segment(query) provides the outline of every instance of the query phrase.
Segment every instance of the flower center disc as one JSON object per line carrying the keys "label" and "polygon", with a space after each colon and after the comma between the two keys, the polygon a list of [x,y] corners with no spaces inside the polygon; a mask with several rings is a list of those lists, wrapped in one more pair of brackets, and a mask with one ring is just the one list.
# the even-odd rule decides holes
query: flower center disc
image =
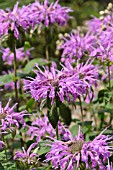
{"label": "flower center disc", "polygon": [[72,155],[73,154],[76,152],[80,152],[82,148],[82,147],[85,142],[81,140],[77,140],[75,141],[70,144],[69,145]]}

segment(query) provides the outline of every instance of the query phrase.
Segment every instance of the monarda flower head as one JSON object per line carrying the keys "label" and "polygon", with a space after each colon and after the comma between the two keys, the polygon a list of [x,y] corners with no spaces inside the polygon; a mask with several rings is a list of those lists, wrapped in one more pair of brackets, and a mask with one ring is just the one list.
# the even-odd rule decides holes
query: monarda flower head
{"label": "monarda flower head", "polygon": [[113,62],[113,42],[112,38],[113,34],[113,29],[111,29],[110,27],[104,31],[100,31],[102,32],[98,35],[98,38],[96,42],[95,46],[93,46],[93,48],[90,54],[90,56],[93,56],[97,58],[101,61],[103,62],[106,61]]}
{"label": "monarda flower head", "polygon": [[63,69],[60,71],[53,67],[52,66],[50,70],[44,68],[44,71],[40,70],[40,69],[37,65],[38,70],[33,71],[36,73],[36,78],[28,78],[31,80],[27,80],[25,87],[24,85],[25,90],[30,91],[31,94],[34,99],[40,101],[43,99],[51,98],[52,103],[52,105],[57,96],[62,102],[66,99],[67,101],[74,100],[78,97],[84,94],[86,94],[88,88],[90,88],[93,84],[97,85],[96,84],[98,77],[98,70],[91,62],[87,61],[85,65],[76,63],[78,64],[77,65],[74,69],[69,62],[66,67],[64,66],[63,65]]}
{"label": "monarda flower head", "polygon": [[10,98],[7,104],[3,109],[1,101],[0,103],[0,128],[2,131],[6,131],[8,127],[9,128],[13,128],[11,127],[16,126],[18,129],[19,127],[20,122],[23,126],[25,126],[25,122],[23,116],[25,115],[26,111],[19,112],[15,112],[14,109],[16,107],[17,103],[13,106],[11,107],[9,106],[10,104],[11,99]]}
{"label": "monarda flower head", "polygon": [[30,28],[34,26],[34,24],[38,23],[38,20],[36,20],[35,12],[34,12],[31,10],[29,10],[29,6],[24,6],[21,8],[18,7],[18,4],[20,3],[17,2],[14,7],[12,11],[9,9],[6,11],[5,11],[1,9],[0,10],[0,36],[5,35],[3,34],[8,34],[10,30],[11,31],[14,33],[14,37],[17,39],[19,38],[20,32],[20,27],[25,31],[26,31]]}
{"label": "monarda flower head", "polygon": [[[35,136],[38,143],[41,139],[43,139],[49,137],[47,136],[54,137],[56,136],[56,132],[55,130],[50,123],[47,116],[45,115],[44,117],[36,118],[36,120],[32,122],[32,124],[33,125],[29,126],[28,133],[31,137],[32,140]],[[62,125],[60,121],[59,120],[58,125],[59,138],[64,139],[62,140],[67,141],[68,139],[68,132],[64,126]]]}
{"label": "monarda flower head", "polygon": [[102,134],[106,129],[99,134],[93,141],[86,142],[83,137],[83,136],[80,132],[80,128],[78,134],[74,139],[70,132],[70,137],[69,135],[70,140],[66,142],[58,141],[60,140],[53,139],[53,141],[51,144],[51,148],[49,153],[47,153],[46,157],[46,161],[52,161],[53,168],[56,169],[61,168],[59,169],[66,170],[73,170],[81,167],[85,169],[90,169],[95,170],[95,168],[99,168],[99,170],[105,170],[106,167],[105,164],[108,159],[111,155],[111,151],[113,151],[113,147],[108,145],[113,138],[113,137],[107,136]]}
{"label": "monarda flower head", "polygon": [[[2,48],[0,52],[2,53],[2,60],[6,63],[4,64],[12,65],[14,60],[14,54],[15,53],[11,52],[10,48]],[[18,61],[22,61],[28,58],[31,58],[32,57],[31,52],[33,49],[34,48],[30,48],[29,50],[24,51],[24,50],[23,46],[22,48],[16,49],[16,58]]]}
{"label": "monarda flower head", "polygon": [[41,4],[38,0],[36,0],[35,3],[32,4],[32,7],[33,11],[37,11],[38,13],[38,18],[39,22],[43,24],[47,27],[50,25],[57,23],[57,24],[62,26],[67,24],[67,21],[70,17],[68,13],[72,11],[70,8],[66,7],[59,6],[61,5],[57,3],[60,1],[58,0],[54,3],[50,3],[49,0],[43,0],[45,1]]}
{"label": "monarda flower head", "polygon": [[34,164],[37,165],[38,164],[39,156],[35,153],[31,153],[31,150],[38,144],[36,143],[32,143],[27,150],[27,152],[24,147],[22,147],[22,151],[18,151],[15,153],[14,160],[17,160],[26,164],[30,165]]}
{"label": "monarda flower head", "polygon": [[64,42],[63,45],[62,45],[59,47],[57,47],[63,50],[61,61],[63,62],[67,62],[67,61],[71,63],[72,63],[78,60],[79,59],[81,59],[84,55],[88,55],[92,50],[92,45],[95,44],[95,39],[93,35],[92,37],[92,35],[88,33],[84,36],[82,35],[81,37],[80,33],[71,32],[73,33],[69,34],[67,38],[63,37]]}

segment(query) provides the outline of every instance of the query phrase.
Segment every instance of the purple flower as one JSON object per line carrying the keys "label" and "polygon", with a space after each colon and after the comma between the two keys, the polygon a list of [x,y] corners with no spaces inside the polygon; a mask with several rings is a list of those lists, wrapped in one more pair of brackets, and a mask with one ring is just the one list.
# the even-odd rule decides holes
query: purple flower
{"label": "purple flower", "polygon": [[14,158],[14,160],[19,160],[21,162],[28,163],[26,164],[31,164],[35,163],[36,164],[38,162],[39,158],[38,159],[39,156],[35,153],[32,152],[31,154],[31,150],[38,144],[36,143],[34,143],[30,145],[27,151],[26,151],[24,147],[22,147],[23,152],[19,151],[16,152]]}
{"label": "purple flower", "polygon": [[61,25],[65,25],[67,24],[67,20],[70,18],[71,18],[68,14],[69,12],[73,12],[72,11],[71,9],[67,7],[63,7],[58,4],[59,0],[55,0],[57,1],[53,4],[53,3],[50,4],[49,0],[44,0],[44,3],[41,4],[38,0],[36,0],[35,3],[32,4],[32,7],[33,11],[37,11],[38,13],[38,19],[40,23],[42,23],[47,27],[52,24],[57,23],[57,24],[63,26]]}
{"label": "purple flower", "polygon": [[93,35],[97,36],[100,32],[101,34],[101,31],[105,30],[109,27],[112,27],[113,25],[113,11],[109,11],[109,13],[105,15],[105,12],[104,15],[100,16],[100,18],[97,18],[95,17],[87,22],[86,24],[88,25],[88,29],[92,34],[93,32]]}
{"label": "purple flower", "polygon": [[112,164],[112,162],[110,166],[110,162],[108,158],[108,164],[106,168],[108,168],[105,170],[113,170]]}
{"label": "purple flower", "polygon": [[24,126],[25,126],[25,122],[23,116],[25,115],[26,111],[19,112],[15,112],[14,109],[16,107],[17,103],[11,107],[9,106],[10,104],[11,99],[10,98],[7,104],[3,109],[1,101],[0,103],[0,123],[1,129],[2,131],[6,131],[8,127],[9,128],[11,128],[15,125],[18,129],[19,127],[19,123],[20,123]]}
{"label": "purple flower", "polygon": [[[14,82],[11,82],[4,85],[4,90],[14,90],[15,86],[14,88]],[[21,88],[20,87],[20,83],[21,82],[17,81],[17,89]]]}
{"label": "purple flower", "polygon": [[113,62],[113,42],[112,38],[113,34],[113,30],[112,30],[108,28],[109,29],[104,30],[106,31],[100,31],[102,32],[98,35],[97,40],[97,41],[90,54],[90,56],[94,56],[96,57],[103,62],[105,61],[109,61]]}
{"label": "purple flower", "polygon": [[40,138],[47,136],[45,135],[50,135],[52,137],[56,136],[55,135],[55,131],[52,126],[49,122],[47,116],[42,117],[44,118],[38,118],[34,121],[33,121],[31,126],[29,128],[28,133],[31,137],[32,140],[36,135],[37,139],[37,143],[38,142],[42,139]]}
{"label": "purple flower", "polygon": [[[78,65],[74,68],[68,63],[65,68],[65,66],[62,67],[64,68],[60,71],[59,71],[53,67],[52,67],[50,71],[49,70],[44,68],[44,71],[40,70],[41,69],[37,66],[35,66],[39,69],[34,71],[36,74],[37,75],[36,78],[28,78],[31,79],[27,81],[25,87],[24,85],[25,90],[30,91],[30,92],[32,96],[35,100],[41,100],[48,97],[52,100],[52,105],[57,95],[62,102],[66,99],[69,101],[73,99],[74,100],[78,97],[84,94],[86,94],[88,87],[89,89],[92,85],[93,84],[97,85],[98,73],[98,69],[88,60],[85,65],[76,63]],[[48,93],[49,91],[49,95]]]}
{"label": "purple flower", "polygon": [[63,45],[62,45],[58,48],[63,49],[63,52],[61,60],[63,62],[67,62],[67,61],[71,63],[75,62],[77,59],[81,59],[84,55],[88,55],[88,52],[89,54],[92,50],[92,45],[95,44],[95,37],[91,35],[88,33],[84,36],[82,36],[78,33],[72,32],[74,33],[71,33],[68,37],[68,38],[63,37],[64,41]]}
{"label": "purple flower", "polygon": [[54,140],[52,144],[51,142],[51,148],[49,153],[47,153],[46,158],[46,162],[51,161],[52,161],[53,168],[55,169],[59,168],[63,170],[72,170],[75,168],[79,168],[81,164],[82,163],[83,163],[84,169],[93,169],[93,170],[99,166],[99,168],[100,170],[104,170],[105,168],[105,164],[108,159],[111,155],[111,150],[113,150],[113,147],[108,145],[113,138],[113,137],[107,136],[102,134],[106,129],[100,133],[93,141],[89,142],[84,141],[83,137],[80,132],[80,129],[78,133],[78,134],[74,139],[70,132],[70,137],[69,135],[70,140],[68,142],[64,142],[53,139]]}
{"label": "purple flower", "polygon": [[[50,123],[47,116],[46,115],[43,117],[38,118],[34,121],[33,121],[31,126],[29,126],[28,133],[31,137],[32,140],[35,136],[37,137],[36,140],[38,142],[43,138],[47,138],[47,136],[54,137],[56,136],[56,132],[55,130]],[[59,122],[58,123],[58,128],[59,136],[62,140],[67,141],[68,139],[68,133],[66,128]]]}
{"label": "purple flower", "polygon": [[94,17],[94,18],[90,20],[87,22],[88,28],[89,31],[95,35],[100,31],[102,25],[102,21],[98,18]]}
{"label": "purple flower", "polygon": [[[1,53],[3,54],[2,57],[3,60],[6,64],[11,65],[13,64],[14,57],[14,53],[10,51],[10,48],[5,48],[7,49],[2,48]],[[31,48],[28,50],[24,51],[24,50],[23,46],[22,48],[16,49],[16,59],[19,61],[26,60],[24,59],[31,58],[32,57],[30,52],[32,52],[30,51],[34,49],[32,48]]]}
{"label": "purple flower", "polygon": [[18,39],[20,34],[20,27],[26,31],[30,28],[34,26],[34,24],[38,23],[38,20],[36,18],[37,14],[31,10],[33,9],[28,5],[29,6],[24,6],[21,8],[18,7],[18,4],[20,3],[17,2],[12,11],[9,9],[6,11],[5,11],[1,9],[0,12],[0,36],[5,35],[3,34],[8,34],[9,30],[15,33],[14,34],[14,35],[16,39]]}

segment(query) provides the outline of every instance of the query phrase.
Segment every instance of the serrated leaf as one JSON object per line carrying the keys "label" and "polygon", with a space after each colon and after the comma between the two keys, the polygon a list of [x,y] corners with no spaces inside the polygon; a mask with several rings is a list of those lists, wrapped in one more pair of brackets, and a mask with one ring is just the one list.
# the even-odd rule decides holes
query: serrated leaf
{"label": "serrated leaf", "polygon": [[61,103],[59,107],[59,112],[64,121],[66,125],[70,125],[72,119],[71,116],[71,112],[70,108],[63,103]]}
{"label": "serrated leaf", "polygon": [[37,63],[41,66],[45,64],[45,63],[42,58],[36,58],[31,60],[26,64],[26,66],[24,68],[24,73],[26,74],[30,73],[31,69],[32,70],[36,63]]}

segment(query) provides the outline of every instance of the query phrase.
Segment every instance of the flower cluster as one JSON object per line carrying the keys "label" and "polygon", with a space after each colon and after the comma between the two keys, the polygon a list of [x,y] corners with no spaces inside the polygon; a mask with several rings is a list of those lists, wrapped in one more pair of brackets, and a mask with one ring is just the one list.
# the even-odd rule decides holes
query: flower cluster
{"label": "flower cluster", "polygon": [[[32,140],[35,136],[37,137],[36,140],[38,143],[42,138],[46,138],[47,136],[54,137],[55,137],[56,133],[55,129],[52,126],[49,121],[47,116],[45,114],[45,116],[41,118],[42,117],[35,119],[37,120],[33,121],[31,126],[29,126],[28,133],[29,136],[30,134]],[[58,127],[59,137],[63,139],[61,140],[67,141],[68,139],[68,133],[63,125],[59,122],[58,123]]]}
{"label": "flower cluster", "polygon": [[[62,71],[58,71],[56,68],[52,67],[50,71],[49,70],[44,68],[44,71],[42,71],[37,65],[37,68],[38,70],[33,71],[36,73],[36,78],[28,78],[31,80],[27,80],[25,87],[24,85],[25,90],[30,91],[31,94],[34,99],[40,101],[44,98],[45,98],[49,97],[52,101],[53,104],[57,94],[62,102],[66,99],[69,101],[72,100],[74,100],[78,97],[82,95],[87,93],[87,91],[92,85],[93,84],[97,85],[98,73],[98,69],[88,60],[84,66],[83,62],[82,64],[77,63],[77,66],[74,68],[68,63],[69,64],[65,67],[64,65]],[[72,97],[69,96],[71,95]]]}
{"label": "flower cluster", "polygon": [[[2,59],[6,64],[11,65],[12,65],[14,58],[14,54],[15,53],[11,52],[10,48],[3,48],[2,47],[1,52],[3,55],[2,54]],[[31,51],[34,49],[32,48],[29,49],[25,51],[24,50],[23,46],[22,48],[16,49],[16,58],[18,61],[22,61],[23,60],[27,57],[28,58],[32,58]]]}
{"label": "flower cluster", "polygon": [[104,11],[101,11],[99,12],[100,16],[101,17],[97,18],[95,17],[87,22],[88,28],[88,30],[94,34],[95,35],[96,35],[101,32],[101,31],[106,29],[110,27],[112,28],[113,24],[113,4],[111,3],[109,3],[107,7]]}
{"label": "flower cluster", "polygon": [[63,37],[64,42],[63,45],[62,45],[58,48],[63,49],[63,51],[61,61],[63,62],[67,62],[67,61],[71,63],[75,62],[76,61],[78,60],[76,59],[80,59],[85,55],[89,55],[87,54],[91,53],[92,49],[92,47],[95,43],[95,38],[92,34],[91,36],[88,32],[85,36],[80,35],[80,33],[77,33],[73,32],[67,36],[69,37],[67,38]]}
{"label": "flower cluster", "polygon": [[98,35],[97,39],[98,38],[96,43],[94,47],[93,48],[92,53],[91,51],[90,56],[94,56],[101,60],[102,62],[105,61],[109,61],[113,62],[113,42],[112,38],[113,34],[113,30],[112,30],[108,28],[109,29],[104,30],[106,31],[100,31],[102,32]]}
{"label": "flower cluster", "polygon": [[74,138],[70,133],[70,139],[68,142],[64,142],[53,139],[54,141],[51,145],[51,149],[49,153],[47,153],[46,157],[46,161],[52,161],[53,168],[55,169],[59,168],[63,170],[72,170],[75,168],[79,168],[81,165],[81,163],[83,167],[87,169],[91,168],[93,170],[98,167],[99,167],[100,170],[104,170],[106,168],[105,163],[107,161],[111,154],[111,152],[113,149],[113,147],[108,145],[113,138],[113,137],[107,136],[102,134],[105,130],[100,133],[93,141],[89,142],[84,141],[83,137],[80,132],[80,129],[78,134],[79,135]]}
{"label": "flower cluster", "polygon": [[38,23],[38,19],[37,21],[36,16],[37,16],[34,11],[34,14],[33,11],[29,8],[29,4],[28,6],[24,6],[21,8],[18,7],[18,2],[17,2],[12,11],[9,9],[6,11],[5,11],[1,9],[0,12],[0,36],[5,35],[3,34],[8,34],[10,30],[11,31],[14,32],[14,35],[16,39],[18,39],[20,34],[20,28],[24,29],[26,31],[31,27],[33,27],[35,23]]}
{"label": "flower cluster", "polygon": [[43,24],[47,27],[50,25],[55,24],[53,23],[57,23],[57,24],[62,26],[67,24],[67,20],[70,18],[68,14],[68,13],[72,11],[71,9],[67,7],[62,7],[59,3],[58,5],[59,0],[57,0],[54,4],[49,2],[49,0],[44,0],[44,3],[41,4],[39,1],[37,1],[31,5],[33,6],[32,7],[33,11],[37,11],[38,13],[38,18],[39,22]]}
{"label": "flower cluster", "polygon": [[58,4],[58,0],[53,5],[52,3],[50,4],[48,0],[45,0],[43,4],[42,4],[38,1],[36,1],[33,3],[26,6],[25,5],[20,8],[18,6],[19,3],[17,2],[12,11],[9,9],[5,11],[1,9],[0,10],[0,36],[7,34],[11,31],[13,32],[16,39],[18,39],[20,34],[20,29],[23,29],[25,32],[29,30],[28,29],[32,28],[33,29],[36,24],[43,24],[43,22],[45,26],[48,26],[52,24],[56,23],[62,26],[66,24],[69,17],[68,13],[72,11],[71,9],[66,7],[62,7]]}
{"label": "flower cluster", "polygon": [[35,153],[30,153],[33,148],[38,144],[36,143],[32,143],[29,147],[27,151],[26,151],[24,147],[22,147],[23,152],[19,151],[16,152],[14,158],[14,160],[19,160],[21,162],[29,164],[33,164],[33,163],[37,164],[38,162],[37,158],[40,157]]}
{"label": "flower cluster", "polygon": [[20,122],[23,126],[25,126],[25,122],[23,117],[26,113],[26,111],[19,112],[15,112],[14,109],[16,107],[17,103],[13,106],[11,107],[9,106],[11,101],[11,100],[10,98],[7,104],[3,109],[1,101],[0,103],[0,128],[2,131],[6,131],[8,127],[9,128],[12,128],[14,125],[19,128],[19,126]]}

